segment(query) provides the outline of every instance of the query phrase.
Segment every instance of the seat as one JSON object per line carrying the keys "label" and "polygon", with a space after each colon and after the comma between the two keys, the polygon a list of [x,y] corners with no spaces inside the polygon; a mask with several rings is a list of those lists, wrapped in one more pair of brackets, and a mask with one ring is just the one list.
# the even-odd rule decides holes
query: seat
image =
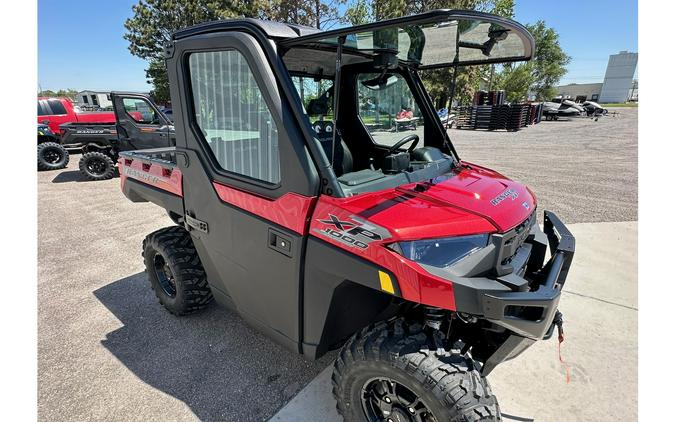
{"label": "seat", "polygon": [[351,152],[346,144],[340,137],[339,132],[335,134],[336,139],[335,146],[335,156],[333,160],[332,144],[333,136],[333,130],[332,122],[326,121],[316,121],[312,126],[317,133],[317,137],[327,157],[329,162],[333,163],[333,167],[337,177],[353,171],[353,158]]}

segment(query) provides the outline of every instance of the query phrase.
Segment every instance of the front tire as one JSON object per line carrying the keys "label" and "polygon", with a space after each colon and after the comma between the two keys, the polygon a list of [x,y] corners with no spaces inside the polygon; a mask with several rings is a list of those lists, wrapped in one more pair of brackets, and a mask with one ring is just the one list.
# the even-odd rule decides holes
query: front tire
{"label": "front tire", "polygon": [[114,175],[115,165],[111,157],[101,152],[90,152],[83,154],[79,162],[79,167],[80,171],[87,179],[95,181],[111,179]]}
{"label": "front tire", "polygon": [[37,162],[38,170],[53,170],[62,169],[66,167],[69,161],[69,152],[61,145],[54,142],[45,142],[37,145]]}
{"label": "front tire", "polygon": [[206,279],[206,275],[189,233],[183,227],[173,226],[158,230],[148,235],[144,240],[142,253],[151,287],[154,291],[160,303],[170,312],[175,315],[180,316],[193,313],[206,307],[213,297]]}
{"label": "front tire", "polygon": [[427,335],[419,324],[409,324],[400,318],[389,322],[380,322],[357,333],[345,344],[335,362],[333,376],[333,394],[337,402],[337,409],[347,422],[376,421],[448,421],[453,422],[502,421],[498,403],[486,379],[480,375],[479,369],[472,359],[458,349],[449,351],[436,351],[431,338]]}

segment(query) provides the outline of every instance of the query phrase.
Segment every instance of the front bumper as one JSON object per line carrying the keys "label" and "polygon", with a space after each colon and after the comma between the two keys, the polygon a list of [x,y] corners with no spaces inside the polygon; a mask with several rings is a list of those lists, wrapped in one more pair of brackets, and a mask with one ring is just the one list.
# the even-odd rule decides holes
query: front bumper
{"label": "front bumper", "polygon": [[[554,329],[554,320],[562,289],[567,277],[575,251],[575,238],[553,212],[544,211],[544,234],[546,239],[537,240],[536,233],[527,243],[533,248],[526,265],[534,265],[536,269],[521,270],[522,273],[528,273],[533,283],[538,285],[528,291],[488,291],[479,292],[481,309],[484,318],[509,330],[510,334],[504,340],[484,362],[482,373],[485,377],[500,363],[516,357],[539,339],[549,339]],[[542,241],[547,241],[550,251],[550,259],[543,265],[539,266],[538,263],[543,263],[547,245]],[[512,274],[507,277],[518,279],[518,275]]]}
{"label": "front bumper", "polygon": [[[505,233],[491,235],[487,247],[467,257],[447,269],[422,265],[430,274],[452,281],[457,313],[473,316],[502,328],[488,331],[496,333],[483,343],[482,351],[474,350],[484,363],[482,372],[485,376],[501,362],[514,358],[536,341],[549,338],[553,331],[553,324],[562,290],[568,274],[575,251],[575,238],[557,216],[549,211],[544,211],[543,233],[536,223],[534,215],[517,227]],[[550,258],[546,260],[547,248],[550,252]]]}
{"label": "front bumper", "polygon": [[[536,287],[529,291],[488,291],[480,292],[480,297],[482,313],[485,318],[522,336],[534,339],[540,339],[551,333],[550,329],[556,312],[562,289],[566,280],[575,250],[575,239],[566,227],[554,213],[545,210],[544,215],[544,233],[548,241],[551,257],[541,268],[529,268],[527,272],[530,273]],[[532,255],[527,263],[529,267],[534,261],[542,261],[545,245],[537,244],[530,240],[532,247]]]}

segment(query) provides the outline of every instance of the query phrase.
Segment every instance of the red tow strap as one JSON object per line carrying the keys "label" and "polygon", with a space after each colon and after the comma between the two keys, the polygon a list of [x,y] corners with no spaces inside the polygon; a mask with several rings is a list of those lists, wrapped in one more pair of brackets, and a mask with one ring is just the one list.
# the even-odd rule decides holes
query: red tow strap
{"label": "red tow strap", "polygon": [[565,361],[562,356],[561,350],[561,346],[564,340],[564,333],[562,325],[563,325],[562,313],[558,311],[554,320],[554,322],[556,325],[558,333],[558,356],[560,363],[564,366],[566,374],[566,383],[569,384],[570,382],[570,370],[569,366]]}

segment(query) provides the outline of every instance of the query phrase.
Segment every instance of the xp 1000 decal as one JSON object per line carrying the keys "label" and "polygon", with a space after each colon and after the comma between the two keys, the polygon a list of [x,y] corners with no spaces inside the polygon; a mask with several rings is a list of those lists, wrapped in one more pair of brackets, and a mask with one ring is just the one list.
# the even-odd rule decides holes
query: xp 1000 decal
{"label": "xp 1000 decal", "polygon": [[322,229],[314,228],[314,231],[325,237],[331,238],[348,246],[363,249],[367,249],[370,243],[374,241],[386,240],[392,236],[386,229],[368,222],[356,216],[350,216],[347,220],[342,220],[333,214],[329,214],[325,217],[317,220],[326,226]]}

